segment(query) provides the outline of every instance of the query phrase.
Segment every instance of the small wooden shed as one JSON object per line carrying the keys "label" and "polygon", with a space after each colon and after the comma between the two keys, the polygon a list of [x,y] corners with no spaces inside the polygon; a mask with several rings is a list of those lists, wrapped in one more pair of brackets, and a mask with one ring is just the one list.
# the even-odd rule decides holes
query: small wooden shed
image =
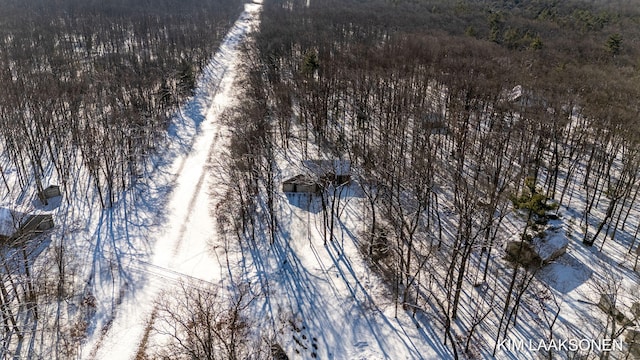
{"label": "small wooden shed", "polygon": [[339,185],[348,183],[351,179],[351,164],[349,160],[344,160],[336,159],[334,160],[307,160],[303,161],[303,166],[320,179],[332,182],[333,183]]}
{"label": "small wooden shed", "polygon": [[282,187],[283,192],[288,193],[309,193],[311,194],[319,192],[320,189],[318,184],[306,175],[300,174],[284,181]]}
{"label": "small wooden shed", "polygon": [[48,213],[35,213],[29,214],[5,208],[0,208],[0,241],[5,242],[9,241],[10,242],[27,237],[30,238],[35,235],[43,233],[45,231],[53,228],[55,224],[54,223],[52,214]]}
{"label": "small wooden shed", "polygon": [[49,186],[43,190],[43,194],[46,199],[50,199],[56,197],[61,196],[61,191],[59,186],[57,185],[51,185]]}
{"label": "small wooden shed", "polygon": [[44,205],[48,205],[49,200],[57,197],[61,196],[61,191],[59,186],[57,185],[51,185],[41,191],[42,192],[38,191],[37,195],[39,199]]}
{"label": "small wooden shed", "polygon": [[20,225],[20,230],[24,233],[29,233],[34,234],[41,233],[54,227],[54,223],[53,218],[51,214],[33,214],[31,215],[27,215],[26,219]]}

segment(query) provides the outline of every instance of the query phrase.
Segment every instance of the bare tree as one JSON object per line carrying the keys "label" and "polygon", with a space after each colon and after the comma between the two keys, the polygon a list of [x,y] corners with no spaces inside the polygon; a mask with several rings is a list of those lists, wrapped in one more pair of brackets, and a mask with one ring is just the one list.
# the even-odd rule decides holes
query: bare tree
{"label": "bare tree", "polygon": [[156,304],[156,315],[153,329],[156,334],[169,338],[169,344],[159,349],[155,349],[158,355],[170,358],[225,359],[233,360],[266,358],[267,351],[264,347],[258,334],[257,338],[252,338],[251,327],[247,317],[247,312],[257,296],[247,284],[241,284],[233,287],[232,291],[227,295],[222,288],[211,286],[205,288],[200,284],[183,282],[179,286],[178,291],[168,291],[161,296]]}

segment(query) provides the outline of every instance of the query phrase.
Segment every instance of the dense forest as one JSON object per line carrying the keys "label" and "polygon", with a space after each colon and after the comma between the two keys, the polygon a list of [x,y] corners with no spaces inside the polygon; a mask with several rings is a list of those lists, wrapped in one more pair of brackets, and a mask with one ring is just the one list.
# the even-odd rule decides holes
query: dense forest
{"label": "dense forest", "polygon": [[[152,167],[149,159],[166,141],[170,118],[193,94],[198,76],[243,8],[242,1],[36,1],[1,0],[0,8],[0,170],[2,174],[0,196],[4,205],[14,206],[16,199],[28,199],[53,182],[59,184],[70,209],[80,205],[71,203],[79,189],[93,189],[102,208],[109,209],[139,179],[144,178]],[[2,243],[0,282],[0,358],[75,359],[91,325],[97,302],[91,293],[92,280],[84,283],[72,274],[73,259],[85,256],[73,250],[67,251],[64,235],[43,266],[34,267],[33,261],[43,247],[19,240],[14,244]]]}
{"label": "dense forest", "polygon": [[[640,229],[639,191],[640,5],[635,1],[600,1],[264,0],[260,28],[244,50],[237,106],[224,114],[231,138],[227,156],[215,170],[226,183],[223,203],[216,208],[217,229],[228,242],[255,249],[287,236],[280,217],[282,159],[348,159],[352,170],[352,184],[320,183],[324,244],[339,244],[347,186],[356,186],[361,194],[363,230],[355,234],[370,268],[387,284],[396,315],[403,312],[415,319],[415,326],[434,328],[451,358],[485,358],[497,355],[498,347],[524,318],[535,333],[551,337],[560,326],[561,298],[539,279],[540,264],[505,258],[504,248],[515,232],[521,245],[546,236],[550,219],[566,219],[574,233],[569,237],[598,259],[620,259],[638,249]],[[0,0],[0,190],[4,202],[42,193],[52,178],[58,181],[68,203],[79,196],[68,196],[78,189],[93,188],[106,215],[121,199],[154,170],[153,156],[161,153],[169,138],[172,117],[193,94],[199,75],[242,8],[242,1],[162,1]],[[64,359],[82,356],[78,351],[95,324],[94,269],[73,270],[84,265],[84,255],[67,250],[73,234],[64,234],[50,251],[49,268],[34,269],[27,247],[3,246],[0,276],[0,355]],[[198,306],[179,308],[168,298],[158,309],[170,327],[187,317],[208,314],[226,324],[237,321],[231,347],[226,333],[217,327],[204,328],[186,320],[186,330],[220,331],[213,343],[227,345],[227,357],[240,353],[235,347],[248,332],[250,314],[242,313],[254,299],[241,291],[233,307],[225,313],[225,298],[183,289],[186,304],[195,299]],[[631,322],[618,325],[612,311],[599,330],[611,339],[620,338]],[[596,274],[603,294],[624,291],[608,274]],[[98,248],[99,231],[86,237],[89,249]],[[197,350],[187,340],[178,347],[194,358]],[[123,294],[113,294],[112,305],[115,310]],[[569,352],[562,357],[594,356]],[[113,284],[128,280],[113,275]],[[112,238],[114,253],[121,244]]]}
{"label": "dense forest", "polygon": [[[192,95],[196,77],[217,46],[241,8],[241,1],[185,1],[155,1],[131,3],[122,1],[92,2],[70,1],[3,1],[0,31],[3,51],[0,60],[0,79],[3,89],[0,99],[3,152],[10,163],[2,163],[2,172],[17,171],[21,191],[27,190],[29,179],[36,178],[37,191],[42,191],[42,178],[48,167],[53,166],[62,185],[70,184],[78,163],[90,171],[103,206],[108,207],[117,199],[119,193],[147,171],[149,156],[167,131],[169,117],[185,99]],[[4,176],[2,187],[12,192]]]}
{"label": "dense forest", "polygon": [[[397,311],[408,311],[418,318],[425,316],[442,329],[442,342],[450,348],[452,357],[494,355],[523,312],[533,314],[542,303],[541,332],[552,332],[560,309],[557,298],[535,276],[540,266],[504,261],[504,245],[515,230],[523,242],[544,236],[547,220],[563,215],[561,209],[581,209],[576,225],[583,246],[605,252],[608,241],[630,255],[638,243],[639,228],[627,225],[638,216],[637,202],[640,158],[638,125],[640,86],[640,8],[634,2],[540,1],[310,1],[266,1],[260,30],[246,60],[249,75],[245,87],[246,97],[231,121],[234,133],[228,172],[233,185],[230,204],[241,204],[227,220],[241,240],[251,244],[258,238],[280,236],[276,202],[279,182],[275,174],[279,149],[288,154],[302,153],[302,159],[333,158],[350,160],[365,200],[366,231],[360,234],[364,255],[392,289]],[[340,188],[327,183],[322,194],[326,241],[337,239],[341,220]],[[519,213],[521,228],[513,230],[512,214]],[[625,327],[612,326],[611,339],[621,335]]]}

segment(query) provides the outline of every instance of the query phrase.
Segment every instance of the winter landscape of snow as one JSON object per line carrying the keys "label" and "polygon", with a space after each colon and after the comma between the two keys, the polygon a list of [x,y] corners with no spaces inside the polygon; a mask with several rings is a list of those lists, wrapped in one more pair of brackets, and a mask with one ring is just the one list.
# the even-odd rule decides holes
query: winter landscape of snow
{"label": "winter landscape of snow", "polygon": [[[488,14],[487,35],[469,25],[462,33],[425,35],[410,13],[451,14],[472,24],[476,10],[484,16],[486,8],[466,2],[428,7],[402,2],[393,10],[382,0],[358,8],[356,2],[263,1],[203,9],[202,20],[184,9],[165,18],[179,21],[174,28],[162,24],[161,9],[139,10],[145,16],[126,25],[129,7],[114,1],[104,14],[112,39],[86,29],[97,10],[64,11],[60,23],[84,22],[84,30],[37,40],[53,51],[46,63],[26,66],[27,60],[1,60],[0,81],[7,84],[6,98],[0,98],[3,130],[1,140],[0,257],[0,355],[9,359],[640,359],[640,205],[640,144],[637,137],[637,86],[624,83],[584,85],[584,89],[559,90],[537,77],[508,75],[508,70],[541,68],[558,54],[539,55],[556,44],[531,22],[527,31],[508,33],[517,23],[506,9],[527,14],[515,5]],[[48,94],[21,101],[18,93],[31,89],[19,80],[26,74],[51,80],[62,99],[47,101]],[[600,49],[623,74],[635,48],[617,48],[613,34]],[[564,63],[550,71],[566,77],[599,73],[594,67]],[[563,28],[564,7],[543,3],[557,18],[534,18]],[[21,33],[6,33],[2,44],[19,54]],[[597,21],[616,30],[624,21],[603,11]],[[207,28],[213,44],[208,55],[195,44]],[[139,25],[159,27],[155,36],[137,30]],[[584,22],[588,14],[575,11],[566,17]],[[21,11],[20,5],[6,3],[7,12]],[[98,93],[95,105],[80,99]],[[398,16],[375,17],[382,9]],[[192,39],[176,30],[199,33]],[[177,58],[163,66],[162,56]],[[65,71],[64,56],[74,59]],[[630,98],[611,99],[624,91]]]}

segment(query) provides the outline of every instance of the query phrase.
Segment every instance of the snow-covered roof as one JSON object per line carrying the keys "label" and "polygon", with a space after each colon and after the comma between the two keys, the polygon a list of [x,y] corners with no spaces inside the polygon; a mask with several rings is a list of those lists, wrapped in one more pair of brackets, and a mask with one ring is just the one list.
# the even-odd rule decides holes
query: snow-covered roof
{"label": "snow-covered roof", "polygon": [[5,207],[0,207],[0,236],[9,237],[13,236],[18,229],[28,220],[33,216],[38,215],[50,215],[52,212],[37,210],[30,211],[28,212],[20,211]]}
{"label": "snow-covered roof", "polygon": [[509,92],[508,96],[508,100],[512,102],[517,101],[522,97],[523,93],[523,88],[521,85],[517,85]]}
{"label": "snow-covered roof", "polygon": [[283,183],[288,184],[309,184],[314,183],[313,179],[309,178],[307,175],[303,174],[299,174],[295,176],[294,176],[283,181]]}
{"label": "snow-covered roof", "polygon": [[338,176],[349,175],[350,173],[350,165],[351,165],[349,160],[342,160],[337,159],[333,160],[303,160],[302,162],[305,168],[309,169],[312,172],[319,175],[322,175],[330,173]]}

